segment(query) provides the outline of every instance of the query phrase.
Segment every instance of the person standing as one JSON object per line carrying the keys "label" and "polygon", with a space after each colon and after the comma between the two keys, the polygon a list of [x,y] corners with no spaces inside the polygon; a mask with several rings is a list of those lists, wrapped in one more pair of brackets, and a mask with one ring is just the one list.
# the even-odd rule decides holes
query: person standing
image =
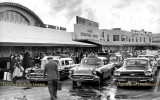
{"label": "person standing", "polygon": [[49,57],[47,58],[49,62],[45,64],[44,71],[44,80],[46,77],[46,73],[47,73],[48,87],[50,95],[51,100],[53,100],[57,99],[57,82],[59,79],[59,73],[57,63],[53,61],[53,57]]}

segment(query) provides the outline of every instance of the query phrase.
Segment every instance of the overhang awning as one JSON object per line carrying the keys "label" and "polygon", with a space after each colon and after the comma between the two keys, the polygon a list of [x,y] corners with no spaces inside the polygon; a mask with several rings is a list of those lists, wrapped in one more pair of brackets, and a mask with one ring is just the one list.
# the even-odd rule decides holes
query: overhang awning
{"label": "overhang awning", "polygon": [[22,43],[18,42],[0,42],[0,46],[66,46],[79,47],[98,47],[96,45],[92,44],[83,43],[74,41],[73,42],[67,43],[59,43],[61,42],[57,43],[24,43],[20,42]]}
{"label": "overhang awning", "polygon": [[70,32],[61,31],[57,30],[42,28],[41,27],[29,26],[21,24],[17,24],[6,22],[0,22],[0,46],[66,46],[83,47],[96,47],[96,45],[92,44],[79,42],[72,40],[72,33]]}
{"label": "overhang awning", "polygon": [[102,41],[90,40],[86,40],[94,44],[106,46],[118,46],[118,44],[112,43],[114,42],[106,41]]}

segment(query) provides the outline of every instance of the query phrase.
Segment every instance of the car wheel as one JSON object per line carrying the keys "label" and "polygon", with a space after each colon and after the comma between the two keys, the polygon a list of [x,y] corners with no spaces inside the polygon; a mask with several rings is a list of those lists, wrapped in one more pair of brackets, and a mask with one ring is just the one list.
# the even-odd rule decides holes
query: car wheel
{"label": "car wheel", "polygon": [[72,81],[73,85],[76,86],[77,86],[77,81]]}

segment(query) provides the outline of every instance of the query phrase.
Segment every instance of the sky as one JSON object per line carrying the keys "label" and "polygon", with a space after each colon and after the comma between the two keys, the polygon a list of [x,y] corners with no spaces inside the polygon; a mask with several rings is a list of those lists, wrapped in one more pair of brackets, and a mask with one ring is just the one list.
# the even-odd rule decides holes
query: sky
{"label": "sky", "polygon": [[61,26],[67,28],[67,31],[73,32],[74,30],[74,24],[76,24],[76,16],[79,16],[99,23],[99,29],[105,29],[120,28],[123,30],[131,31],[131,29],[134,30],[139,30],[143,29],[146,31],[154,33],[160,33],[160,0],[0,0],[0,2],[11,2],[18,3],[28,8],[38,15],[42,21],[46,24],[54,25],[57,26]]}

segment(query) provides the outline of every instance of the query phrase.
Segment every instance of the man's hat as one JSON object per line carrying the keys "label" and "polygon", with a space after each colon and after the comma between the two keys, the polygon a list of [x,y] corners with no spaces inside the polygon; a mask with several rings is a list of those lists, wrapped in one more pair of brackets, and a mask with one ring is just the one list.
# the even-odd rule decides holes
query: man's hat
{"label": "man's hat", "polygon": [[50,56],[46,58],[49,59],[47,60],[52,59],[54,58]]}

